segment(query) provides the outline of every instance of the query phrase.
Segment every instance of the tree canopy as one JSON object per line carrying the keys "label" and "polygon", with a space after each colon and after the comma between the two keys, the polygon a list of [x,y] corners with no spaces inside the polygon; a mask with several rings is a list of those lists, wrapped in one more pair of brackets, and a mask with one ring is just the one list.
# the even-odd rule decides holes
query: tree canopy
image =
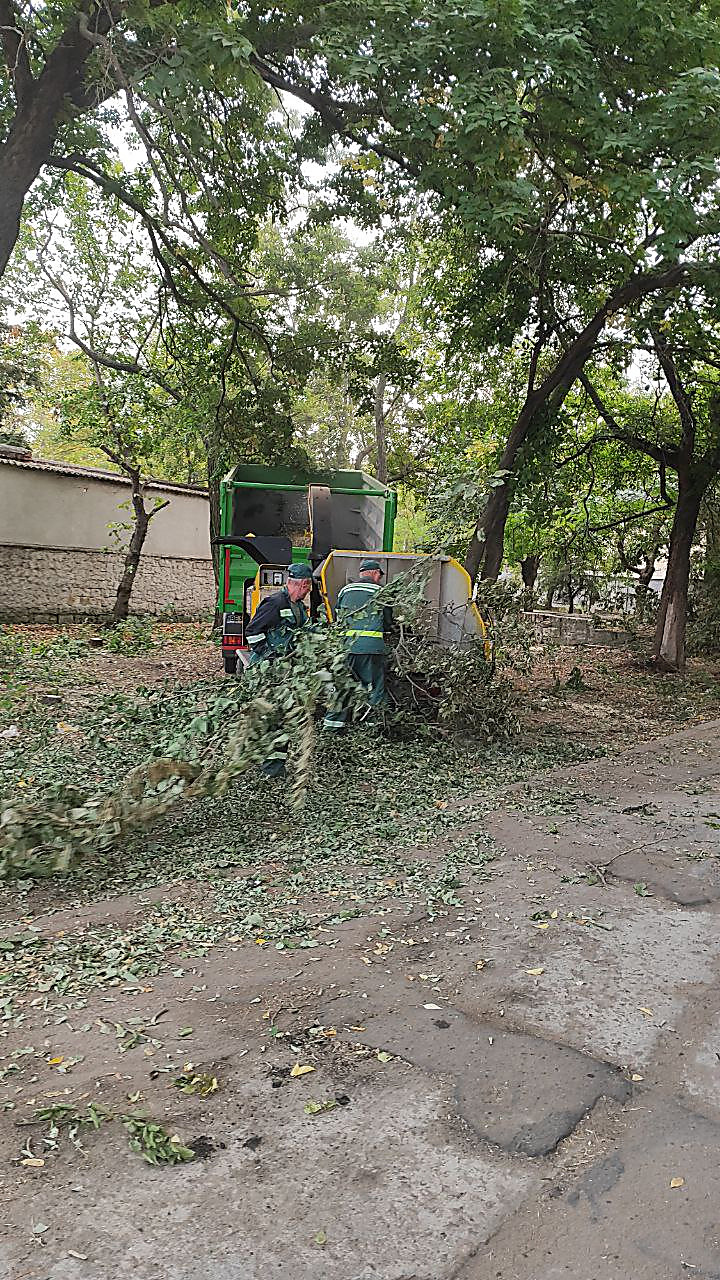
{"label": "tree canopy", "polygon": [[[57,0],[38,10],[21,0],[0,0],[3,61],[0,65],[0,270],[15,302],[22,275],[26,333],[64,332],[114,396],[124,378],[124,400],[163,420],[161,457],[205,469],[212,489],[230,453],[273,460],[299,448],[319,460],[365,465],[405,486],[436,528],[444,501],[462,499],[453,537],[472,576],[497,577],[505,563],[552,556],[591,555],[590,531],[605,525],[626,573],[636,527],[648,529],[648,556],[660,536],[646,521],[674,510],[662,614],[674,635],[657,634],[656,659],[682,665],[684,608],[669,597],[687,595],[687,561],[718,470],[713,351],[718,322],[720,14],[718,0],[658,9],[649,3],[512,0],[394,0],[215,7],[187,0],[106,0],[83,7]],[[661,381],[653,417],[638,383],[643,359]],[[65,309],[63,328],[36,284],[41,279]],[[14,378],[32,395],[33,359]],[[643,482],[627,489],[617,477],[634,468]],[[93,299],[110,293],[105,321]]]}

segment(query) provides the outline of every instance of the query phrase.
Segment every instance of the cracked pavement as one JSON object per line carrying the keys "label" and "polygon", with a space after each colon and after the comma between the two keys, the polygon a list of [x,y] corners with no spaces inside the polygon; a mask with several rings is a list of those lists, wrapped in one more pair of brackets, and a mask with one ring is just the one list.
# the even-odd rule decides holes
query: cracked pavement
{"label": "cracked pavement", "polygon": [[[0,1115],[0,1188],[6,1225],[0,1228],[0,1275],[12,1280],[270,1280],[676,1280],[720,1278],[720,933],[720,721],[509,787],[504,805],[484,819],[499,856],[458,892],[463,904],[433,918],[398,899],[336,927],[334,946],[285,954],[248,945],[218,947],[178,974],[162,974],[138,989],[92,993],[81,1012],[49,1030],[39,1014],[12,1033],[8,1049],[45,1037],[45,1049],[83,1058],[64,1079],[34,1060],[35,1077],[5,1077],[3,1097],[18,1104]],[[144,1104],[189,1140],[203,1136],[208,1157],[171,1168],[152,1168],[129,1151],[122,1132],[107,1125],[84,1140],[82,1153],[66,1141],[37,1168],[21,1164],[23,1103],[64,1096],[117,1108],[138,1090]],[[98,1021],[123,1019],[130,1008],[149,1019],[163,1009],[162,1051],[140,1044],[120,1056]],[[215,1068],[222,1088],[209,1098],[187,1097],[168,1086],[172,1071],[189,1059]],[[307,1102],[332,1104],[312,1114]],[[459,832],[467,805],[456,806]],[[313,1070],[291,1076],[295,1062]]]}

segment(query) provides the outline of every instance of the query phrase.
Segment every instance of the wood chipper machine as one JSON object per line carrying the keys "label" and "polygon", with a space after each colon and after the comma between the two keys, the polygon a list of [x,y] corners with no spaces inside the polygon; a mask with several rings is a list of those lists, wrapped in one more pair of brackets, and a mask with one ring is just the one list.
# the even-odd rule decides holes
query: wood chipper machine
{"label": "wood chipper machine", "polygon": [[[222,616],[222,650],[225,672],[234,673],[247,656],[245,629],[261,600],[284,585],[289,564],[306,561],[314,571],[337,546],[362,553],[392,550],[397,499],[394,491],[361,471],[306,472],[290,467],[240,464],[220,484],[220,561],[218,609]],[[314,589],[310,610],[321,608],[319,589]]]}
{"label": "wood chipper machine", "polygon": [[[427,639],[443,647],[464,645],[476,640],[483,643],[486,659],[491,659],[492,651],[486,623],[472,597],[472,584],[467,571],[457,560],[448,556],[372,552],[383,569],[383,584],[389,584],[398,576],[416,572],[427,607],[424,611],[423,633]],[[360,563],[366,552],[332,550],[321,566],[318,573],[322,601],[329,621],[335,619],[338,593],[347,582],[356,580]]]}
{"label": "wood chipper machine", "polygon": [[220,485],[220,561],[218,609],[222,616],[222,652],[225,671],[233,675],[248,657],[245,629],[262,599],[285,585],[289,565],[300,561],[310,564],[316,581],[310,603],[312,616],[323,610],[333,621],[339,589],[355,576],[362,556],[370,553],[382,563],[386,583],[417,566],[422,575],[433,640],[442,645],[458,645],[480,637],[489,658],[490,647],[484,622],[472,599],[470,578],[462,566],[451,557],[396,554],[392,550],[397,501],[395,491],[359,470],[310,473],[287,467],[243,464],[235,467]]}

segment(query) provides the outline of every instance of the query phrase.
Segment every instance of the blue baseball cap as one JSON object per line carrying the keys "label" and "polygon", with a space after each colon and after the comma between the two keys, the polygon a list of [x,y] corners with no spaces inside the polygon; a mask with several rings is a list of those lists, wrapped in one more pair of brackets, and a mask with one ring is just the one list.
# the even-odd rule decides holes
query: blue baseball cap
{"label": "blue baseball cap", "polygon": [[297,580],[306,580],[312,582],[312,571],[309,565],[305,563],[292,563],[288,569],[288,579]]}

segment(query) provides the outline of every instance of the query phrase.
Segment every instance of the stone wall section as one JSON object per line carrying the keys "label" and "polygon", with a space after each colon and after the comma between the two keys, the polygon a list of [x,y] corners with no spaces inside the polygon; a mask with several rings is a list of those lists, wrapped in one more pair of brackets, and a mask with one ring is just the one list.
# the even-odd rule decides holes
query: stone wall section
{"label": "stone wall section", "polygon": [[[49,548],[0,545],[0,622],[76,622],[86,620],[98,621],[107,616],[112,607],[123,566],[123,555],[95,550],[65,550]],[[158,556],[142,556],[130,604],[130,613],[154,616],[169,614],[180,619],[193,619],[203,616],[214,608],[216,594],[212,565],[209,560]]]}

